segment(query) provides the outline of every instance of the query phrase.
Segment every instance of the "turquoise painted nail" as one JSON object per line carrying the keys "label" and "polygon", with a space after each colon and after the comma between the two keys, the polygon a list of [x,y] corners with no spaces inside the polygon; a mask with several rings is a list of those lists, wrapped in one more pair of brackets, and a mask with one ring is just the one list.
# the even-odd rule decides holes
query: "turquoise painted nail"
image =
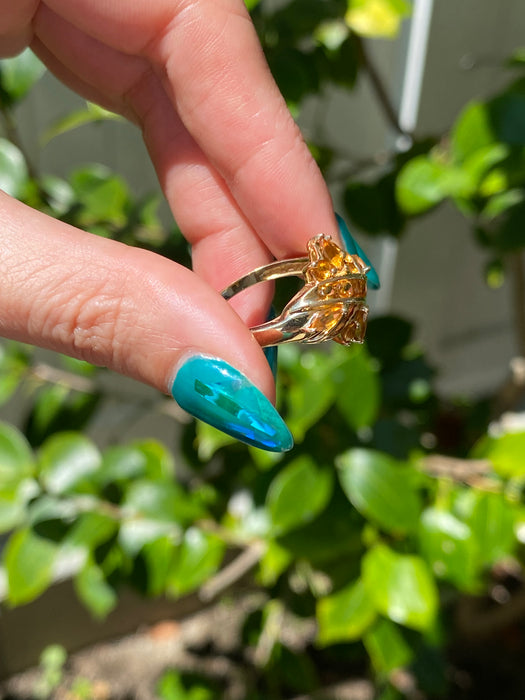
{"label": "turquoise painted nail", "polygon": [[277,374],[278,352],[278,346],[270,346],[262,348],[270,367],[275,381]]}
{"label": "turquoise painted nail", "polygon": [[[275,380],[277,375],[278,361],[278,346],[270,346],[268,347],[264,347],[263,350]],[[275,308],[272,306],[270,309],[267,319],[267,321],[271,321],[275,318],[277,314]]]}
{"label": "turquoise painted nail", "polygon": [[177,373],[171,391],[173,397],[182,408],[195,417],[211,425],[243,442],[269,451],[280,452],[290,450],[293,446],[293,438],[286,425],[271,403],[244,375],[223,360],[202,355],[193,355],[182,364]]}
{"label": "turquoise painted nail", "polygon": [[347,252],[353,255],[358,255],[370,268],[367,274],[367,278],[369,286],[374,289],[380,289],[380,280],[377,272],[367,256],[351,234],[344,220],[336,213],[336,217],[339,227],[339,231]]}

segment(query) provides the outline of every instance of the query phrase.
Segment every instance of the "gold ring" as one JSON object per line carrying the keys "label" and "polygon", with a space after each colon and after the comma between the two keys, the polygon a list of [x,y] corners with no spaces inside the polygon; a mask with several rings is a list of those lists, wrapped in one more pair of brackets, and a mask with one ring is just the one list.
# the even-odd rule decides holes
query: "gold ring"
{"label": "gold ring", "polygon": [[284,308],[280,315],[274,319],[250,329],[262,348],[292,342],[317,343],[332,339],[341,344],[363,343],[367,324],[368,308],[366,304],[367,286],[367,273],[370,269],[358,255],[349,254],[338,246],[328,235],[321,234],[311,238],[307,245],[308,256],[273,262],[258,268],[231,284],[221,295],[227,300],[256,283],[291,276],[297,276],[305,280],[305,284]]}

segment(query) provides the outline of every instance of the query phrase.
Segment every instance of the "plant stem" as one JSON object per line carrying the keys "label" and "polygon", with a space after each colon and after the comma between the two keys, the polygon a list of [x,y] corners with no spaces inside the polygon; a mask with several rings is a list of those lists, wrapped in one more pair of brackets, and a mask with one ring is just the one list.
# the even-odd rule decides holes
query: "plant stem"
{"label": "plant stem", "polygon": [[518,353],[521,357],[525,357],[525,281],[524,258],[522,251],[518,251],[511,256],[510,263],[513,298],[514,315]]}
{"label": "plant stem", "polygon": [[38,181],[38,172],[27,151],[18,131],[12,111],[7,107],[3,105],[0,105],[0,123],[3,128],[6,137],[12,144],[18,148],[22,155],[26,164],[27,170],[29,175],[32,180]]}
{"label": "plant stem", "polygon": [[356,37],[359,54],[362,65],[369,78],[377,99],[387,121],[398,135],[411,136],[400,125],[396,111],[380,75],[376,67],[370,58],[362,38]]}

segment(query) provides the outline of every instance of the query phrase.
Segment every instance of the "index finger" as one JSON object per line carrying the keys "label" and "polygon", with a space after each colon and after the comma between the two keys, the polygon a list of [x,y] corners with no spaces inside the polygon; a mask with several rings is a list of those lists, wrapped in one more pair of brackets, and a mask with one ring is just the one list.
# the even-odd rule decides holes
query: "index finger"
{"label": "index finger", "polygon": [[47,0],[47,4],[73,24],[107,44],[126,53],[139,53],[150,59],[158,68],[166,90],[184,125],[226,183],[240,209],[274,255],[280,257],[304,251],[306,241],[315,233],[335,233],[337,229],[330,196],[320,173],[269,71],[253,25],[242,0],[135,0],[124,5],[118,0]]}

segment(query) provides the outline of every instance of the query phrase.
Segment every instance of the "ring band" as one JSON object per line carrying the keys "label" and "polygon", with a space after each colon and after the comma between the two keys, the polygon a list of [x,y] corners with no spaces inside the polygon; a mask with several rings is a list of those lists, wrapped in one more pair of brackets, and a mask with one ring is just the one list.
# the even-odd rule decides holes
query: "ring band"
{"label": "ring band", "polygon": [[369,307],[366,304],[368,267],[358,255],[352,255],[343,250],[328,235],[320,234],[310,239],[307,245],[308,256],[272,262],[256,269],[234,282],[221,293],[226,300],[257,283],[289,276],[297,276],[305,280],[304,286],[286,305],[280,315],[270,321],[250,329],[261,347],[265,347],[292,342],[317,343],[332,339],[344,345],[364,342]]}

